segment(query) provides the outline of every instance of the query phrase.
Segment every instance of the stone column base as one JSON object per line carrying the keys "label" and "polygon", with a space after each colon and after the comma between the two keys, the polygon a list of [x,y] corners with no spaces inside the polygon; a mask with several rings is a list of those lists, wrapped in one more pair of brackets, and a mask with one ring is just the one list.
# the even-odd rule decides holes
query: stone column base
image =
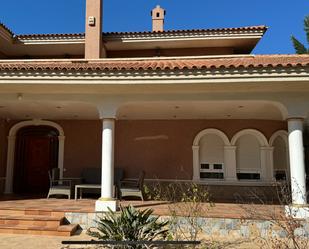
{"label": "stone column base", "polygon": [[302,219],[309,219],[309,206],[307,205],[292,205],[288,206],[285,206],[285,211],[286,215],[293,216],[291,217]]}
{"label": "stone column base", "polygon": [[117,211],[118,204],[118,200],[106,200],[98,199],[95,204],[95,211],[98,212],[106,212],[110,210],[115,212],[116,211]]}

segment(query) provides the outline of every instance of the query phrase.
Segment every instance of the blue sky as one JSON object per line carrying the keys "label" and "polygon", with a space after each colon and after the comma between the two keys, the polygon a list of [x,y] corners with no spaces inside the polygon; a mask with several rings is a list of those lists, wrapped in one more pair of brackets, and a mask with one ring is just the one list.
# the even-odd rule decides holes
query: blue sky
{"label": "blue sky", "polygon": [[[292,34],[305,43],[306,41],[303,29],[303,20],[306,15],[309,15],[309,1],[307,0],[228,0],[149,0],[104,0],[104,31],[143,31],[151,29],[151,21],[150,10],[158,4],[165,8],[167,12],[165,29],[195,29],[229,27],[233,27],[265,24],[270,28],[254,52],[258,54],[289,53],[295,53],[289,39]],[[75,33],[84,32],[85,0],[11,0],[9,1],[1,0],[0,15],[0,21],[7,25],[15,34],[44,33]]]}

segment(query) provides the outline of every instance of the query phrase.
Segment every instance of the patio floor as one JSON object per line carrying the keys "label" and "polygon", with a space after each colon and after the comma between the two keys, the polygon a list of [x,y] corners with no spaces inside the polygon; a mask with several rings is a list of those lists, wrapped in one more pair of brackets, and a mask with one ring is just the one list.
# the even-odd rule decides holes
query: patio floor
{"label": "patio floor", "polygon": [[[86,199],[78,200],[37,198],[11,199],[9,200],[2,197],[0,200],[0,210],[13,210],[36,211],[50,212],[73,213],[95,213],[95,199]],[[275,214],[278,217],[283,214],[284,210],[282,206],[276,205],[239,204],[227,203],[215,203],[210,208],[208,203],[203,203],[198,207],[204,212],[199,212],[198,216],[202,217],[215,218],[250,219],[272,219]],[[170,215],[170,209],[179,210],[185,210],[191,208],[190,204],[173,204],[168,202],[158,201],[132,201],[126,200],[124,201],[120,201],[120,206],[126,206],[130,204],[138,208],[144,209],[145,208],[151,208],[154,210],[154,214],[159,215],[166,216]]]}

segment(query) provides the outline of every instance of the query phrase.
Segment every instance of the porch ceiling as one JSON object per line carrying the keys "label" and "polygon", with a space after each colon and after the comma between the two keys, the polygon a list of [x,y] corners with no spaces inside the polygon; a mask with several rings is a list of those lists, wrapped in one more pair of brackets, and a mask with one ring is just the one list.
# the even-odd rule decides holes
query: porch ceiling
{"label": "porch ceiling", "polygon": [[0,101],[0,118],[3,119],[53,119],[77,119],[90,120],[99,118],[98,112],[95,106],[87,103],[76,102],[70,101],[71,102],[55,101],[33,101],[22,100],[18,101]]}
{"label": "porch ceiling", "polygon": [[192,102],[149,102],[129,103],[119,108],[117,115],[118,119],[195,119],[254,119],[277,120],[283,120],[285,115],[273,102],[259,101],[194,101]]}

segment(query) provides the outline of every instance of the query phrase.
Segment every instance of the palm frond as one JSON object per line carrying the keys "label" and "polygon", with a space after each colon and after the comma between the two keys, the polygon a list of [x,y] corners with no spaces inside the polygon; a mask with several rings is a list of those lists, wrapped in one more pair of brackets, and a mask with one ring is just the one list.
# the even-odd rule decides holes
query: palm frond
{"label": "palm frond", "polygon": [[304,29],[306,33],[307,41],[308,45],[309,43],[309,16],[306,16],[304,22]]}
{"label": "palm frond", "polygon": [[295,50],[297,54],[307,54],[308,51],[307,50],[305,46],[293,36],[292,35],[291,39]]}

